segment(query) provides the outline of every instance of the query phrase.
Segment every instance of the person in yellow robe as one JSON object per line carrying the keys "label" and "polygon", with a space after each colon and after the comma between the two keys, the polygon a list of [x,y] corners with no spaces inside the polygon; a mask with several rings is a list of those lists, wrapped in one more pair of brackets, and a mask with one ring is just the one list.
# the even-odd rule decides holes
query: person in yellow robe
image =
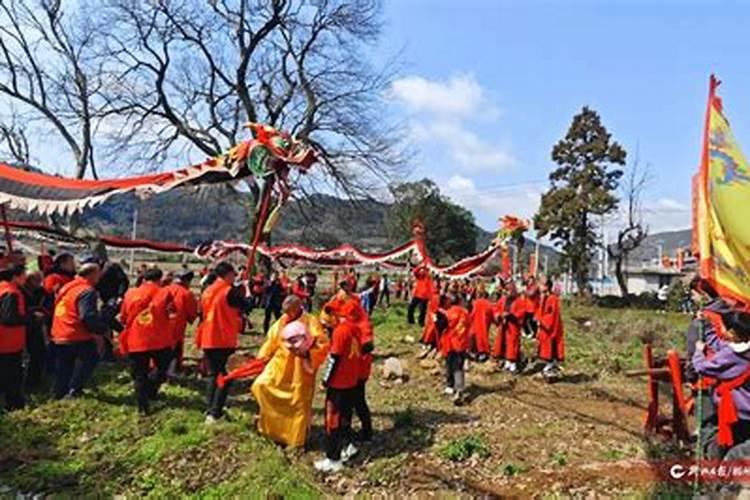
{"label": "person in yellow robe", "polygon": [[[300,447],[305,444],[310,426],[316,374],[318,369],[325,360],[329,349],[329,339],[317,318],[305,312],[302,303],[297,296],[288,296],[282,306],[283,315],[269,329],[266,340],[261,347],[257,357],[269,360],[266,366],[253,384],[251,390],[260,407],[258,431],[279,443],[292,447]],[[294,322],[297,327],[304,325],[308,337],[307,342],[296,342],[285,337],[287,331],[286,327]]]}

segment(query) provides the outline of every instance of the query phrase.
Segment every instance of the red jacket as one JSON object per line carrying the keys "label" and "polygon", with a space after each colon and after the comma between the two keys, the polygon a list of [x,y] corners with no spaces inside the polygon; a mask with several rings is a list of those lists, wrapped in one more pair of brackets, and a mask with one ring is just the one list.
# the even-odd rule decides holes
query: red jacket
{"label": "red jacket", "polygon": [[442,342],[442,351],[445,356],[450,352],[463,353],[469,350],[469,329],[470,321],[468,312],[464,307],[457,305],[453,305],[445,312],[448,325],[441,340]]}
{"label": "red jacket", "polygon": [[73,277],[62,273],[54,272],[49,274],[44,278],[43,283],[43,287],[46,292],[50,295],[55,296],[60,289],[65,285],[70,282],[74,279]]}
{"label": "red jacket", "polygon": [[423,300],[429,300],[433,292],[433,283],[429,273],[426,268],[419,268],[414,271],[415,279],[415,283],[412,297]]}
{"label": "red jacket", "polygon": [[125,327],[119,338],[120,349],[123,354],[162,350],[173,346],[173,339],[169,321],[170,314],[174,309],[172,296],[167,288],[162,288],[154,282],[146,281],[138,287],[128,290],[124,297],[121,309],[121,319]]}

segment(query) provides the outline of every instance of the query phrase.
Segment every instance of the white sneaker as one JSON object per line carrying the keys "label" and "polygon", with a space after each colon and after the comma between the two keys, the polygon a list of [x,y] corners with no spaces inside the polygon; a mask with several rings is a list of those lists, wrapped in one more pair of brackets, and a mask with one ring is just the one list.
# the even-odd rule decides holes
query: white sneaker
{"label": "white sneaker", "polygon": [[355,456],[359,451],[359,449],[352,444],[351,443],[342,451],[341,456],[341,460],[342,462],[346,462]]}
{"label": "white sneaker", "polygon": [[518,368],[516,363],[513,362],[509,362],[507,366],[507,370],[512,374],[517,374],[518,372]]}
{"label": "white sneaker", "polygon": [[217,420],[214,416],[210,415],[207,415],[204,421],[204,424],[207,425],[214,425],[217,421]]}
{"label": "white sneaker", "polygon": [[317,461],[314,464],[315,469],[320,472],[327,473],[333,473],[340,472],[343,468],[343,463],[340,461],[335,461],[325,458],[325,459]]}
{"label": "white sneaker", "polygon": [[444,393],[447,395],[453,395],[454,393],[454,389],[451,387],[447,387],[444,389]]}
{"label": "white sneaker", "polygon": [[502,368],[506,371],[510,371],[512,363],[506,360],[504,363],[504,368]]}

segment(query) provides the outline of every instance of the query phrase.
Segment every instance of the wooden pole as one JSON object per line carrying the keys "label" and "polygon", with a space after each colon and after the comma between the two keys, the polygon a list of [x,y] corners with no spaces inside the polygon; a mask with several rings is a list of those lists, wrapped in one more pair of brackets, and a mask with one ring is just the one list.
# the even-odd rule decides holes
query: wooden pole
{"label": "wooden pole", "polygon": [[13,252],[12,236],[9,224],[8,222],[6,206],[4,203],[0,208],[4,228],[7,250],[9,254]]}

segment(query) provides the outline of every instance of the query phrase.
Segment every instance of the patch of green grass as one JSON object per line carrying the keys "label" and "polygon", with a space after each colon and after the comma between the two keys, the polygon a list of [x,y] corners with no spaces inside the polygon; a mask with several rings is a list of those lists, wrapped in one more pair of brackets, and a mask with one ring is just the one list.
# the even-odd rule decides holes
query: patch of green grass
{"label": "patch of green grass", "polygon": [[475,455],[481,458],[488,458],[491,454],[490,449],[482,435],[478,434],[471,434],[466,436],[452,440],[442,447],[438,453],[443,459],[455,462],[461,462],[466,460]]}
{"label": "patch of green grass", "polygon": [[512,477],[524,473],[528,471],[528,467],[522,464],[506,463],[501,467],[501,471],[503,475],[507,477]]}
{"label": "patch of green grass", "polygon": [[568,460],[567,455],[563,452],[558,451],[553,453],[551,457],[551,461],[554,466],[558,467],[562,467],[568,464]]}

